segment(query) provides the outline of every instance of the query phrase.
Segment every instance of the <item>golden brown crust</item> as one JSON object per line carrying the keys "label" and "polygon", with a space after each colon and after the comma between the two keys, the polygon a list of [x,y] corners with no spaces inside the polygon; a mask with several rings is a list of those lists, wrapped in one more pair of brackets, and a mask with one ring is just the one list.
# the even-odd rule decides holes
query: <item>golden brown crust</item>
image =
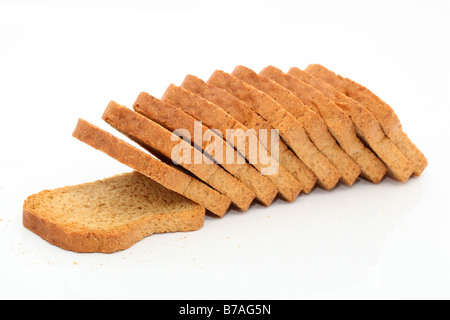
{"label": "golden brown crust", "polygon": [[[181,86],[185,89],[198,95],[221,108],[242,124],[249,129],[255,129],[258,137],[261,129],[270,132],[274,129],[268,122],[249,108],[243,102],[224,90],[208,84],[202,80],[192,75],[187,75]],[[313,173],[287,146],[281,139],[279,142],[279,155],[278,159],[281,165],[286,168],[292,176],[300,182],[304,193],[310,193],[317,181],[316,177]],[[270,137],[266,140],[260,139],[261,142],[270,154],[272,154]]]}
{"label": "golden brown crust", "polygon": [[163,163],[107,132],[95,126],[84,120],[80,119],[73,135],[77,139],[104,153],[159,183],[168,189],[174,191],[203,206],[208,210],[217,215],[223,217],[231,204],[231,200],[199,181],[170,166]]}
{"label": "golden brown crust", "polygon": [[[149,119],[113,101],[111,101],[104,113],[102,118],[115,129],[127,135],[132,139],[140,143],[143,147],[151,152],[160,154],[167,159],[172,159],[172,151],[179,145],[183,145],[184,152],[189,152],[190,156],[187,162],[181,161],[180,166],[192,173],[200,179],[233,201],[233,202],[240,210],[247,211],[250,205],[255,198],[255,194],[243,184],[214,162],[205,160],[203,154],[186,142],[179,138],[175,139],[172,138],[172,132]],[[195,163],[196,158],[202,159],[202,163]]]}
{"label": "golden brown crust", "polygon": [[[259,173],[256,169],[246,162],[244,158],[228,143],[223,140],[221,136],[215,134],[211,141],[204,139],[198,142],[194,140],[195,130],[194,124],[197,120],[181,110],[154,97],[144,92],[142,92],[138,97],[133,107],[137,112],[172,131],[182,128],[188,131],[196,147],[206,151],[209,145],[214,141],[218,141],[222,147],[221,155],[232,154],[235,160],[234,164],[224,163],[221,164],[223,168],[240,180],[256,194],[258,200],[265,206],[269,206],[274,200],[278,192],[277,187],[268,179]],[[218,155],[208,152],[209,155],[218,162],[223,162]],[[201,133],[203,137],[207,131],[211,131],[206,126],[201,125]]]}
{"label": "golden brown crust", "polygon": [[319,109],[329,109],[321,112],[330,130],[340,145],[358,165],[362,169],[362,174],[365,178],[374,183],[379,183],[383,178],[387,172],[387,168],[358,138],[356,130],[351,118],[341,109],[335,104],[335,100],[330,98],[328,95],[317,87],[317,82],[320,81],[304,71],[297,68],[291,68],[287,73],[312,87],[308,88],[311,92],[309,98],[306,98],[308,105],[319,105]]}
{"label": "golden brown crust", "polygon": [[246,105],[265,119],[275,128],[279,130],[281,136],[286,143],[294,152],[311,170],[316,176],[321,187],[327,190],[332,189],[337,183],[341,176],[336,168],[316,147],[310,140],[303,127],[292,114],[288,112],[279,104],[263,92],[251,86],[231,75],[217,69],[213,74],[207,83],[226,90],[238,98],[246,103]]}
{"label": "golden brown crust", "polygon": [[[41,201],[49,201],[45,196],[50,193],[55,194],[59,192],[70,192],[78,186],[68,187],[50,191],[47,190],[31,196],[24,202],[23,215],[23,225],[28,229],[50,243],[64,249],[80,253],[91,253],[95,252],[104,253],[111,253],[126,249],[146,237],[156,233],[196,231],[201,228],[204,222],[205,210],[202,206],[191,203],[186,199],[186,208],[181,209],[177,212],[154,213],[132,223],[122,225],[106,230],[99,228],[93,228],[89,229],[76,227],[75,225],[67,224],[63,218],[54,217],[50,212],[44,211],[51,209],[45,207],[41,208]],[[130,173],[111,178],[111,180],[133,175],[135,173]],[[170,192],[167,190],[167,197],[171,197]],[[129,193],[134,192],[130,188]]]}
{"label": "golden brown crust", "polygon": [[[396,180],[401,181],[406,181],[411,174],[411,169],[406,158],[386,136],[376,118],[368,110],[355,100],[337,91],[333,86],[322,80],[315,77],[308,73],[309,77],[304,77],[305,82],[319,90],[323,95],[332,101],[344,111],[350,118],[355,125],[358,137],[368,145],[372,150],[384,163],[387,167],[390,176]],[[382,169],[372,165],[369,169],[374,171],[374,177],[377,171],[382,172]]]}
{"label": "golden brown crust", "polygon": [[414,145],[403,131],[399,118],[391,107],[368,89],[361,85],[351,80],[338,75],[322,66],[315,64],[307,67],[306,71],[330,84],[342,93],[357,101],[370,111],[378,121],[383,129],[386,135],[411,162],[413,166],[413,174],[419,176],[427,166],[427,160],[421,151]]}
{"label": "golden brown crust", "polygon": [[[219,130],[228,142],[250,161],[251,160],[249,139],[245,134],[249,132],[247,128],[237,121],[223,110],[217,106],[183,88],[172,85],[168,87],[161,100],[180,108],[187,113],[198,120],[202,121],[207,127]],[[301,191],[301,185],[285,168],[279,165],[277,160],[270,156],[270,163],[278,165],[278,170],[275,174],[266,175],[278,188],[280,195],[286,200],[290,202],[294,201]],[[266,168],[270,168],[270,164],[266,165],[258,161],[255,163],[250,163],[261,172]],[[236,130],[234,140],[227,139],[227,130],[231,129]],[[243,151],[241,145],[238,141],[240,138],[246,143]],[[259,142],[258,138],[255,136],[259,148],[266,149]]]}
{"label": "golden brown crust", "polygon": [[[264,92],[277,102],[289,112],[302,124],[310,138],[316,146],[338,169],[341,176],[341,181],[347,185],[351,186],[359,176],[361,172],[360,168],[353,160],[338,144],[329,131],[323,120],[302,103],[300,99],[286,88],[262,75],[259,75],[254,71],[243,66],[237,66],[233,72],[233,75],[260,90]],[[282,75],[287,76],[283,72]]]}
{"label": "golden brown crust", "polygon": [[182,232],[195,231],[199,229],[203,226],[204,214],[204,209],[199,209],[183,216],[163,217],[155,216],[151,221],[147,222],[149,226],[137,225],[133,228],[129,229],[127,233],[118,234],[106,233],[95,234],[91,233],[79,233],[66,231],[56,224],[48,221],[27,210],[23,210],[23,225],[28,229],[43,239],[50,243],[63,249],[73,251],[79,253],[112,253],[127,249],[144,238],[143,233],[146,237],[153,234],[175,232]]}

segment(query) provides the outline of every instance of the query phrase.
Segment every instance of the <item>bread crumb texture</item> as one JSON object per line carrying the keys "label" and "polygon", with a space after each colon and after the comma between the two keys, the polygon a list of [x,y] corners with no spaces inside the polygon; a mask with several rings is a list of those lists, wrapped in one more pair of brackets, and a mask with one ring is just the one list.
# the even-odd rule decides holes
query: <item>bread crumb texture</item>
{"label": "bread crumb texture", "polygon": [[125,249],[146,236],[157,233],[198,230],[204,223],[204,208],[176,193],[165,188],[154,181],[136,172],[132,172],[91,183],[45,191],[29,197],[24,204],[24,226],[50,242],[66,249],[81,252],[112,252]]}

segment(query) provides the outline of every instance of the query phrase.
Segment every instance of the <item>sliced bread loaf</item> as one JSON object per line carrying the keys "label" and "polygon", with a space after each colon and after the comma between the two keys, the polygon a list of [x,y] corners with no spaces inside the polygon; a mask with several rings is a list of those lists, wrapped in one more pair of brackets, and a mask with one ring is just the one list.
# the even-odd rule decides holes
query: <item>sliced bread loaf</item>
{"label": "sliced bread loaf", "polygon": [[385,102],[368,89],[361,85],[351,80],[338,75],[331,71],[320,65],[315,64],[308,67],[304,70],[334,86],[337,90],[362,104],[366,108],[372,113],[379,122],[386,135],[406,157],[413,164],[413,174],[419,176],[428,164],[427,160],[421,151],[411,141],[403,130],[401,123],[397,115],[392,108]]}
{"label": "sliced bread loaf", "polygon": [[[309,73],[304,72],[300,73],[296,70],[297,74],[302,76],[302,80],[315,88],[319,91],[326,97],[332,101],[348,115],[354,124],[358,136],[378,157],[386,166],[390,177],[398,181],[406,181],[411,174],[412,170],[412,165],[409,160],[405,157],[385,134],[378,121],[371,112],[355,100],[336,90],[333,86]],[[378,170],[381,174],[381,168],[376,171],[376,166],[372,165],[369,169],[374,171],[373,176]]]}
{"label": "sliced bread loaf", "polygon": [[[347,185],[351,186],[356,180],[362,171],[355,162],[337,142],[328,130],[323,120],[316,116],[316,114],[303,104],[300,99],[287,89],[270,79],[258,74],[252,70],[243,66],[237,66],[231,75],[233,75],[267,94],[295,117],[302,124],[310,138],[316,146],[336,167],[341,175],[341,181]],[[357,139],[355,133],[355,137],[362,147],[361,142]],[[316,120],[311,123],[310,119]]]}
{"label": "sliced bread loaf", "polygon": [[[267,169],[271,170],[265,176],[277,186],[280,194],[284,199],[290,202],[294,201],[301,191],[301,185],[284,167],[280,165],[276,159],[270,155],[265,154],[269,160],[265,159],[263,160],[258,156],[265,155],[261,150],[266,150],[259,141],[256,135],[243,125],[237,121],[222,109],[197,95],[173,84],[168,87],[161,100],[162,100],[183,110],[190,115],[198,120],[202,121],[207,127],[219,130],[225,139],[253,165],[259,171],[263,173]],[[234,134],[230,139],[229,135],[229,130],[233,130]],[[253,141],[256,143],[249,143]]]}
{"label": "sliced bread loaf", "polygon": [[263,92],[227,73],[223,71],[217,70],[212,75],[208,81],[208,83],[217,87],[224,89],[239,99],[243,101],[246,105],[265,119],[275,128],[279,130],[281,136],[286,143],[294,152],[311,170],[316,176],[321,187],[327,190],[332,189],[338,182],[341,176],[336,168],[316,147],[312,142],[306,133],[303,127],[292,114],[288,112],[278,103]]}
{"label": "sliced bread loaf", "polygon": [[24,226],[48,242],[64,249],[82,253],[111,253],[126,249],[146,237],[157,233],[194,231],[200,229],[204,224],[205,209],[201,206],[174,192],[169,190],[152,180],[136,172],[116,176],[96,182],[61,188],[54,190],[47,190],[31,196],[25,201],[23,211],[23,222]]}
{"label": "sliced bread loaf", "polygon": [[[180,109],[156,98],[143,91],[138,97],[133,106],[134,110],[164,127],[173,132],[179,129],[186,130],[193,145],[200,150],[202,150],[212,158],[231,174],[237,178],[256,194],[257,199],[265,206],[269,206],[273,201],[278,193],[277,187],[266,177],[262,175],[252,166],[246,162],[245,158],[236,151],[230,144],[223,140],[221,134],[220,136]],[[225,154],[234,159],[233,163],[229,163],[223,160]],[[196,124],[200,129],[200,136],[206,139],[196,139]],[[209,139],[205,138],[209,136]]]}
{"label": "sliced bread loaf", "polygon": [[146,152],[140,150],[100,128],[84,120],[80,119],[73,134],[74,137],[96,149],[103,152],[111,157],[159,183],[166,188],[176,192],[201,205],[211,212],[220,217],[223,217],[231,204],[231,200],[198,180],[156,159]]}
{"label": "sliced bread loaf", "polygon": [[250,205],[257,196],[241,182],[227,172],[217,164],[205,156],[197,149],[187,142],[181,139],[170,131],[151,120],[111,100],[102,117],[112,127],[126,135],[157,156],[181,166],[201,180],[230,199],[241,211],[247,211]]}
{"label": "sliced bread loaf", "polygon": [[[308,73],[300,69],[293,67],[288,72],[288,74],[306,83],[317,91],[310,91],[313,98],[317,96],[317,100],[308,100],[308,105],[312,104],[317,105],[319,109],[329,109],[322,113],[326,123],[336,139],[342,147],[360,167],[362,171],[362,176],[374,183],[379,183],[384,177],[388,170],[381,160],[370,150],[364,145],[358,137],[356,126],[349,115],[336,104],[334,99],[314,86],[317,81],[322,81],[317,79]],[[323,95],[326,99],[318,95],[318,92]],[[341,130],[336,130],[339,124]],[[332,121],[339,119],[342,121]]]}
{"label": "sliced bread loaf", "polygon": [[[269,132],[275,128],[264,119],[248,107],[240,100],[226,91],[222,89],[208,84],[199,78],[192,75],[187,75],[184,80],[181,87],[198,95],[221,108],[246,127],[250,129],[254,129],[259,139],[261,130]],[[278,159],[280,164],[295,178],[300,182],[304,193],[309,193],[316,184],[317,179],[313,172],[294,154],[281,139],[279,142],[279,155]],[[274,156],[278,153],[271,151],[271,138],[268,134],[266,139],[260,139],[260,141],[270,154]]]}

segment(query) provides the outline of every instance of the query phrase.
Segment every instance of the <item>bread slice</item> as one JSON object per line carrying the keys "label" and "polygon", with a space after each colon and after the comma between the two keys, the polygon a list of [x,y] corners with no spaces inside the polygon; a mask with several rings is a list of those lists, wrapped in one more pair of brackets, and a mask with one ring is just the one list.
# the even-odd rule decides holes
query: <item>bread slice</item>
{"label": "bread slice", "polygon": [[201,205],[214,214],[220,217],[223,217],[231,204],[231,200],[198,180],[158,160],[147,153],[138,149],[98,127],[84,120],[80,119],[73,134],[75,138],[106,154],[127,166],[154,180],[166,188],[176,192]]}
{"label": "bread slice", "polygon": [[95,182],[51,190],[47,190],[31,196],[24,202],[23,213],[23,225],[28,229],[50,243],[64,249],[82,253],[111,253],[126,249],[148,236],[159,233],[196,231],[204,225],[205,209],[201,206],[174,192],[169,190],[152,180],[136,172],[131,172]]}
{"label": "bread slice", "polygon": [[[323,112],[325,118],[327,114],[331,116],[327,122],[331,131],[336,132],[332,129],[336,119],[341,119],[341,130],[337,130],[335,137],[342,147],[355,161],[360,167],[365,178],[374,183],[379,183],[388,171],[386,167],[378,157],[362,143],[358,136],[356,127],[350,116],[335,103],[336,100],[330,97],[314,86],[319,82],[323,82],[317,79],[308,73],[298,68],[292,67],[287,73],[305,83],[315,90],[311,94],[312,99],[307,100],[309,105],[317,105],[319,109],[327,108],[327,112]],[[318,102],[315,98],[323,100],[322,104]],[[331,117],[334,114],[338,115],[335,118]]]}
{"label": "bread slice", "polygon": [[320,65],[315,64],[307,67],[306,71],[332,85],[339,91],[360,103],[372,113],[379,122],[386,135],[406,157],[413,165],[413,174],[417,176],[421,174],[428,164],[427,160],[421,151],[414,145],[403,131],[401,123],[397,115],[391,107],[368,89],[361,85],[349,79],[340,76]]}
{"label": "bread slice", "polygon": [[[254,167],[247,163],[243,157],[229,144],[211,130],[180,109],[164,102],[142,91],[133,106],[134,110],[164,127],[169,130],[174,131],[182,128],[188,132],[189,138],[195,147],[207,154],[231,174],[237,178],[256,194],[257,200],[265,206],[269,206],[273,201],[278,193],[277,187],[266,177],[260,174]],[[206,137],[210,135],[210,139],[200,139],[196,142],[196,125],[200,126],[200,133],[201,137]],[[228,163],[222,159],[224,155],[232,155],[234,163]],[[216,148],[219,150],[217,153]]]}
{"label": "bread slice", "polygon": [[[299,83],[298,79],[274,67],[270,66],[261,71],[260,76],[267,80],[259,80],[268,92],[288,110],[297,117],[304,126],[310,137],[316,145],[321,145],[320,150],[327,150],[323,152],[331,159],[336,158],[333,162],[339,169],[342,176],[346,177],[343,182],[349,185],[356,174],[361,175],[367,179],[375,183],[379,183],[386,173],[386,168],[374,154],[361,143],[357,136],[353,125],[350,119],[335,106],[330,106],[330,102],[324,100],[320,93],[310,86],[304,86],[304,83]],[[317,101],[321,101],[318,109],[309,99],[305,102],[305,96],[314,96]],[[340,155],[343,151],[347,156]]]}
{"label": "bread slice", "polygon": [[[187,75],[184,80],[181,87],[198,95],[221,108],[242,124],[249,129],[254,129],[259,139],[260,130],[265,130],[269,132],[275,128],[260,116],[248,107],[240,100],[231,94],[224,90],[208,84],[199,78],[192,75]],[[317,179],[313,172],[292,152],[281,139],[279,142],[279,154],[278,161],[301,185],[304,193],[309,193],[316,184]],[[268,153],[276,157],[276,152],[272,154],[271,145],[271,138],[268,134],[267,139],[260,139],[261,144],[267,149]]]}
{"label": "bread slice", "polygon": [[[231,75],[233,75],[267,94],[295,117],[302,124],[310,138],[316,146],[336,167],[341,175],[341,181],[350,187],[354,183],[361,173],[361,170],[355,162],[338,144],[328,130],[323,120],[319,117],[303,104],[301,100],[287,89],[270,79],[258,74],[252,70],[243,66],[237,66]],[[304,113],[309,113],[306,117]]]}
{"label": "bread slice", "polygon": [[303,127],[292,114],[288,112],[279,104],[263,92],[251,86],[231,75],[217,69],[213,74],[208,81],[208,83],[217,87],[224,89],[245,103],[250,108],[264,118],[275,128],[279,130],[281,136],[286,143],[294,152],[312,171],[316,176],[321,187],[327,190],[332,189],[338,182],[341,176],[336,168],[316,147],[310,140]]}
{"label": "bread slice", "polygon": [[256,197],[254,193],[238,180],[231,175],[218,165],[205,156],[198,150],[191,146],[191,144],[181,139],[168,130],[149,119],[111,100],[103,115],[103,119],[114,128],[126,135],[157,156],[181,166],[201,180],[230,199],[241,211],[247,211],[250,205]]}
{"label": "bread slice", "polygon": [[[280,166],[278,161],[268,154],[269,161],[266,159],[255,158],[254,156],[260,156],[265,153],[260,151],[265,149],[259,142],[258,138],[254,134],[219,107],[196,95],[180,87],[174,85],[170,85],[164,94],[162,100],[183,110],[198,120],[202,121],[207,127],[219,130],[228,142],[239,152],[257,169],[262,173],[276,185],[280,194],[285,200],[290,202],[294,201],[301,191],[301,184],[282,166]],[[259,150],[249,150],[253,145],[249,143],[252,138],[256,143],[255,147]],[[234,140],[228,136],[228,130],[235,130]],[[271,170],[270,174],[264,173],[265,169]],[[238,142],[244,140],[244,145]],[[275,167],[275,170],[270,169]]]}
{"label": "bread slice", "polygon": [[[389,176],[394,179],[400,181],[406,181],[411,174],[412,170],[412,165],[384,133],[379,123],[372,113],[355,100],[337,91],[334,87],[322,80],[315,77],[311,74],[304,71],[300,73],[296,67],[297,75],[302,76],[302,80],[315,88],[319,91],[327,98],[334,102],[344,112],[349,116],[355,126],[358,137],[381,159],[387,167]],[[382,169],[374,165],[368,169],[374,171],[374,176],[379,171],[381,176]]]}

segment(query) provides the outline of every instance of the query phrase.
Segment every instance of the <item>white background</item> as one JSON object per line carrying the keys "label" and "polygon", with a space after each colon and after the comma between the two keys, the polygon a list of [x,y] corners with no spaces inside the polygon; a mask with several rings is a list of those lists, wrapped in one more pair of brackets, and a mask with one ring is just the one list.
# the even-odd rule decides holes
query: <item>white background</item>
{"label": "white background", "polygon": [[[450,93],[449,1],[129,1],[0,1],[0,298],[80,299],[85,298],[176,299],[450,299],[449,139]],[[91,181],[131,170],[71,137],[78,118],[84,118],[110,131],[99,118],[110,99],[130,107],[141,90],[160,97],[170,83],[180,84],[188,72],[206,80],[216,68],[231,72],[239,63],[258,71],[270,63],[286,71],[293,66],[303,68],[312,63],[320,63],[367,86],[395,108],[407,133],[429,159],[429,166],[420,178],[414,178],[403,185],[386,178],[379,186],[360,181],[351,188],[341,186],[329,193],[319,189],[290,205],[280,200],[267,209],[256,205],[247,213],[230,212],[223,220],[207,216],[204,228],[196,232],[151,236],[128,250],[111,255],[71,253],[52,246],[24,228],[21,223],[22,205],[26,197],[41,190]]]}

